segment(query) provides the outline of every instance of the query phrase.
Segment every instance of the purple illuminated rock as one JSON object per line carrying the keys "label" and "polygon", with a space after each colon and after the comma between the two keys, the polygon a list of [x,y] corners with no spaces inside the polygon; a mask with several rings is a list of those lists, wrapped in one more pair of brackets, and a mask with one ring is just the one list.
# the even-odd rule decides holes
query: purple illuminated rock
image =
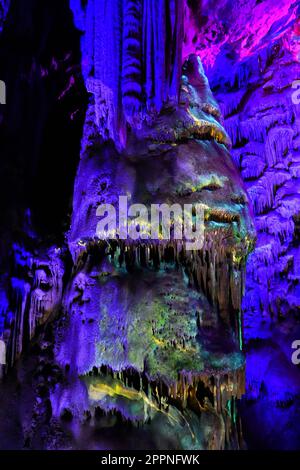
{"label": "purple illuminated rock", "polygon": [[[255,235],[247,195],[241,179],[231,159],[229,137],[223,126],[220,109],[212,93],[200,59],[192,53],[182,60],[183,31],[187,4],[179,0],[169,2],[149,0],[104,1],[90,0],[86,2],[70,1],[75,23],[82,32],[82,68],[86,86],[90,94],[83,133],[81,156],[74,187],[72,218],[64,249],[34,249],[37,242],[31,233],[27,245],[20,243],[14,247],[16,277],[12,281],[9,303],[4,294],[5,318],[8,323],[10,305],[13,311],[9,338],[11,363],[19,356],[26,339],[34,338],[35,354],[31,355],[33,365],[24,363],[20,367],[21,382],[34,368],[33,413],[29,419],[27,404],[21,409],[22,434],[27,446],[52,449],[63,448],[100,449],[104,448],[201,449],[241,448],[244,444],[236,405],[244,392],[245,380],[241,303],[244,290],[245,263]],[[119,196],[125,196],[133,203],[203,204],[205,211],[204,246],[191,252],[178,242],[115,240],[99,240],[96,234],[98,206],[106,203],[117,204]]]}
{"label": "purple illuminated rock", "polygon": [[[66,366],[70,375],[68,384],[58,387],[51,395],[51,403],[59,416],[67,405],[76,423],[87,413],[99,422],[99,427],[109,426],[118,434],[120,427],[110,416],[141,425],[144,433],[161,436],[152,446],[162,448],[173,431],[172,448],[210,448],[239,447],[242,443],[235,407],[244,390],[243,323],[241,313],[246,257],[252,247],[254,232],[247,196],[229,153],[230,141],[221,123],[221,113],[213,97],[199,58],[192,55],[184,62],[177,98],[169,95],[164,103],[152,110],[143,107],[143,118],[136,110],[133,120],[127,120],[126,139],[121,150],[117,140],[114,144],[107,121],[103,121],[108,131],[105,137],[98,116],[96,93],[88,108],[82,144],[81,159],[75,183],[73,212],[68,242],[74,265],[73,274],[64,297],[64,309],[67,313],[66,322],[61,328],[54,354],[63,370]],[[156,203],[203,204],[205,208],[205,226],[204,245],[201,250],[190,252],[175,241],[164,243],[158,241],[102,240],[97,237],[97,208],[105,203],[117,206],[119,197],[126,195],[132,203],[152,204]],[[83,400],[71,394],[70,386],[81,387],[80,383],[86,387]],[[104,115],[115,117],[112,106]],[[181,433],[179,423],[182,419],[186,431]],[[114,439],[110,445],[121,446]],[[214,429],[224,429],[214,435]]]}

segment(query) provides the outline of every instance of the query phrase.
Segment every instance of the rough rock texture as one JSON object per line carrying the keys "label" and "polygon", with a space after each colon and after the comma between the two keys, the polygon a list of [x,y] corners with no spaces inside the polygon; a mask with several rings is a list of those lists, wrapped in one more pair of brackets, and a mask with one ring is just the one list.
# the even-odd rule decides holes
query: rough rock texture
{"label": "rough rock texture", "polygon": [[[14,364],[0,389],[0,448],[66,449],[75,448],[135,448],[138,441],[142,448],[233,448],[243,446],[238,404],[244,388],[241,299],[244,285],[245,258],[253,234],[247,210],[247,196],[226,149],[233,140],[233,160],[240,171],[253,204],[259,241],[248,263],[247,288],[244,304],[247,364],[247,394],[242,403],[243,433],[249,448],[299,448],[299,369],[291,363],[291,344],[299,335],[299,106],[292,103],[291,81],[299,79],[299,2],[264,0],[241,0],[169,2],[144,0],[112,1],[12,1],[1,41],[0,79],[8,81],[8,105],[1,110],[0,128],[4,151],[1,166],[1,189],[7,202],[2,211],[5,229],[1,233],[0,335],[7,345],[8,370]],[[172,200],[203,201],[209,207],[206,214],[207,244],[202,252],[188,257],[175,244],[165,247],[112,244],[109,249],[94,239],[97,203],[114,200],[120,188],[129,185],[133,199],[172,196]],[[78,137],[86,115],[81,155],[74,191],[72,223],[65,242],[58,235],[70,227],[66,215],[79,154]],[[90,96],[87,113],[80,71]],[[0,29],[9,3],[1,2]],[[200,56],[216,99],[212,95],[204,70],[193,54]],[[33,31],[41,48],[37,48],[27,33]],[[25,89],[26,98],[19,107],[19,90]],[[136,334],[136,325],[143,321],[143,336]],[[181,72],[181,49],[184,59],[189,58]],[[124,153],[121,160],[111,141]],[[177,42],[183,28],[184,44]],[[79,52],[79,30],[81,35],[82,59]],[[144,338],[148,345],[147,355],[143,349]],[[225,119],[223,126],[217,100]],[[112,21],[103,22],[104,12]],[[139,176],[145,187],[138,186]]]}
{"label": "rough rock texture", "polygon": [[[299,415],[299,370],[291,362],[291,343],[299,337],[299,314],[300,300],[299,267],[300,253],[299,242],[300,180],[299,166],[300,156],[300,106],[292,102],[292,83],[300,78],[299,2],[283,1],[279,3],[266,0],[261,2],[247,1],[203,2],[203,16],[200,23],[194,23],[193,43],[187,37],[186,50],[196,49],[202,58],[211,84],[225,117],[224,125],[233,143],[232,156],[241,173],[253,205],[257,235],[257,245],[248,262],[246,295],[243,303],[247,357],[247,389],[244,426],[249,444],[258,447],[283,448],[295,448],[299,439],[297,419],[291,417]],[[261,435],[256,429],[261,426]]]}
{"label": "rough rock texture", "polygon": [[[86,116],[80,162],[75,183],[71,226],[64,244],[42,241],[32,227],[31,211],[26,211],[22,228],[11,249],[10,266],[3,279],[2,327],[7,345],[8,371],[1,393],[2,409],[15,403],[13,419],[19,424],[14,427],[9,417],[3,415],[1,431],[5,436],[1,445],[12,447],[59,449],[66,448],[136,448],[138,441],[141,448],[197,448],[206,449],[239,448],[243,443],[237,405],[244,391],[243,325],[241,311],[246,256],[251,249],[254,233],[246,194],[229,152],[230,141],[221,123],[221,113],[213,97],[199,58],[191,54],[182,67],[181,54],[185,11],[183,2],[173,0],[165,11],[165,2],[129,1],[71,2],[76,25],[83,31],[82,48],[82,64],[85,83],[91,94]],[[97,205],[113,201],[125,193],[130,195],[132,202],[203,203],[205,207],[205,245],[200,251],[186,252],[183,245],[175,243],[104,242],[95,238]],[[156,46],[162,42],[166,43],[165,53],[157,54]],[[9,22],[14,19],[19,6],[14,2]],[[36,10],[32,1],[32,11],[43,16],[43,6]],[[112,19],[103,25],[103,12]],[[3,39],[10,37],[8,26]],[[68,86],[57,99],[67,94]],[[142,17],[138,8],[143,3]],[[61,10],[68,19],[68,10]]]}
{"label": "rough rock texture", "polygon": [[[116,415],[135,426],[129,434],[131,440],[136,433],[135,425],[141,425],[145,440],[156,435],[156,442],[145,444],[159,448],[236,448],[242,445],[241,430],[238,423],[236,403],[244,391],[244,370],[241,304],[244,286],[245,259],[252,246],[254,233],[246,195],[226,147],[229,141],[220,123],[220,112],[213,98],[199,59],[191,55],[184,65],[178,105],[167,103],[159,114],[143,123],[138,131],[133,126],[130,130],[126,148],[120,155],[111,144],[103,142],[94,111],[97,104],[92,101],[88,109],[82,145],[81,159],[75,184],[74,208],[68,242],[74,265],[73,274],[66,290],[64,299],[65,323],[58,329],[55,356],[61,369],[68,369],[67,381],[50,392],[53,414],[56,418],[68,414],[76,427],[86,415],[93,417],[91,428],[104,426],[114,428],[115,436],[110,444],[119,448],[120,423],[113,420]],[[118,197],[127,194],[131,203],[203,204],[205,208],[205,237],[203,249],[193,252],[186,251],[184,243],[153,240],[100,240],[96,233],[97,222],[96,211],[100,203],[118,204]],[[106,424],[108,414],[113,419]],[[95,445],[92,439],[87,448]],[[85,346],[78,349],[78,342]]]}
{"label": "rough rock texture", "polygon": [[182,51],[183,19],[183,8],[184,2],[175,0],[166,1],[136,0],[127,1],[113,0],[90,0],[86,2],[71,0],[70,5],[74,13],[75,24],[82,32],[83,73],[88,91],[95,95],[95,119],[100,130],[100,135],[105,139],[112,138],[119,149],[126,145],[128,123],[135,128],[151,112],[160,111],[167,100],[177,102],[180,84]]}

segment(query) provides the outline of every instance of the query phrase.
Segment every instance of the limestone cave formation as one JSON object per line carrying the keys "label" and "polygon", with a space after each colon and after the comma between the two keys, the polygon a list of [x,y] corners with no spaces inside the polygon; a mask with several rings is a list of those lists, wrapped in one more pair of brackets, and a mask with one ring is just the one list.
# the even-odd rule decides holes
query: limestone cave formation
{"label": "limestone cave formation", "polygon": [[[300,221],[300,92],[300,5],[298,1],[247,0],[1,0],[0,5],[0,78],[6,86],[6,103],[0,106],[0,450],[224,450],[265,449],[300,450],[300,366],[292,362],[292,344],[300,338]],[[116,206],[125,195],[130,203],[151,211],[152,204],[193,208],[193,228],[197,223],[196,206],[203,209],[203,241],[200,249],[187,250],[186,240],[175,238],[176,218],[170,223],[170,239],[145,237],[149,221],[146,215],[131,220],[137,237],[123,239],[118,232],[101,239],[97,230],[100,205]]]}

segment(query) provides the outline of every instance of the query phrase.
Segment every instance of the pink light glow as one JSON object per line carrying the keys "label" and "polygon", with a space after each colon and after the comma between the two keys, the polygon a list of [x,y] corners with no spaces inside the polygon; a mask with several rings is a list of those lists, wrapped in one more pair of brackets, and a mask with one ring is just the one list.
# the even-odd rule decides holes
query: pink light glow
{"label": "pink light glow", "polygon": [[[188,7],[185,12],[185,42],[183,50],[183,59],[191,53],[197,53],[201,58],[204,65],[207,69],[212,68],[223,46],[227,44],[232,47],[238,58],[242,60],[263,48],[274,38],[278,39],[286,34],[288,24],[296,18],[296,7],[292,10],[290,0],[283,0],[276,2],[269,0],[257,4],[256,0],[238,1],[225,0],[218,2],[211,0],[204,0],[202,6],[203,17],[209,16],[207,23],[202,27],[203,33],[199,31]],[[300,35],[300,24],[299,19],[294,28],[295,35]]]}

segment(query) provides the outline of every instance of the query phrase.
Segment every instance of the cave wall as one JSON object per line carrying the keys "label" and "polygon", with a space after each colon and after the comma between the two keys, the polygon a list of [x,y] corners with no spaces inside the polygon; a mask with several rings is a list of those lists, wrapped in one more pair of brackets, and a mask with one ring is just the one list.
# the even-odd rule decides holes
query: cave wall
{"label": "cave wall", "polygon": [[203,1],[201,22],[194,21],[186,41],[184,52],[196,49],[203,62],[215,95],[219,102],[225,118],[224,125],[232,140],[232,156],[244,180],[253,208],[257,233],[257,241],[255,249],[248,259],[246,291],[243,303],[247,360],[247,393],[244,401],[245,421],[244,428],[249,445],[276,448],[294,448],[299,440],[296,421],[299,411],[299,369],[291,362],[292,342],[300,337],[299,318],[300,296],[299,274],[300,258],[299,235],[300,191],[300,106],[295,99],[295,90],[291,84],[300,78],[300,60],[299,2],[285,1],[224,1]]}
{"label": "cave wall", "polygon": [[[208,75],[225,117],[225,126],[232,140],[232,154],[245,182],[254,210],[258,235],[257,246],[248,263],[249,283],[244,305],[247,312],[260,311],[263,316],[279,317],[299,306],[299,292],[296,281],[298,256],[296,231],[299,212],[299,106],[293,103],[292,83],[299,79],[299,56],[300,48],[295,21],[300,8],[294,2],[281,2],[280,7],[269,1],[255,2],[221,2],[215,10],[212,6],[215,2],[207,2],[206,6],[218,19],[214,25],[214,18],[209,18],[201,30],[206,42],[200,42],[199,51],[207,68]],[[233,15],[237,18],[228,24]],[[200,53],[205,46],[205,53]]]}
{"label": "cave wall", "polygon": [[[2,135],[8,140],[3,149],[10,151],[17,171],[5,182],[13,194],[8,199],[12,208],[18,208],[18,214],[13,214],[13,221],[9,209],[6,239],[12,239],[13,243],[3,248],[10,247],[5,257],[4,276],[2,277],[1,327],[7,345],[7,375],[4,388],[1,389],[1,402],[4,410],[11,400],[10,385],[14,391],[19,388],[18,399],[14,403],[20,432],[18,439],[10,435],[12,446],[20,446],[19,437],[26,448],[62,448],[65,445],[59,442],[59,418],[74,417],[70,412],[73,394],[80,401],[80,390],[74,385],[75,377],[67,372],[74,372],[70,366],[69,356],[84,354],[84,348],[78,348],[73,336],[80,339],[86,328],[82,326],[87,321],[88,328],[98,318],[97,305],[94,312],[87,308],[87,318],[82,317],[84,300],[81,297],[88,296],[83,282],[75,283],[75,303],[79,303],[78,322],[71,321],[71,348],[67,342],[67,353],[61,355],[68,363],[62,362],[58,368],[55,347],[60,345],[61,336],[68,341],[67,330],[56,329],[57,336],[51,336],[52,322],[58,312],[61,314],[58,323],[66,319],[63,314],[70,317],[74,313],[66,307],[66,312],[61,311],[69,300],[67,291],[62,303],[64,283],[69,273],[66,273],[67,245],[61,243],[60,230],[63,232],[62,224],[57,227],[57,233],[49,223],[54,220],[61,223],[58,206],[63,220],[67,205],[68,190],[66,180],[72,179],[72,169],[64,166],[64,163],[74,159],[76,152],[72,146],[68,154],[64,145],[76,144],[81,134],[67,136],[62,146],[60,141],[69,128],[67,117],[72,121],[68,103],[62,109],[55,106],[68,94],[70,88],[79,87],[82,80],[80,74],[77,83],[73,75],[68,77],[69,67],[62,71],[62,76],[70,79],[59,94],[60,76],[54,75],[45,87],[45,77],[48,78],[50,58],[50,70],[59,71],[59,64],[53,54],[57,45],[59,54],[65,51],[72,39],[78,48],[79,38],[74,30],[67,4],[41,4],[34,1],[25,7],[13,1],[6,21],[6,26],[1,37],[3,53],[7,67],[4,77],[12,91],[9,94],[11,105],[5,110],[5,123]],[[116,117],[116,106],[126,120],[126,127],[131,122],[131,129],[139,129],[135,122],[131,122],[132,102],[135,114],[139,111],[153,123],[163,106],[164,99],[170,100],[169,107],[165,115],[170,115],[163,128],[165,134],[157,146],[157,136],[161,129],[153,124],[149,135],[142,134],[141,140],[153,143],[145,149],[150,155],[154,145],[157,154],[168,152],[169,162],[163,160],[168,169],[161,167],[159,158],[156,159],[157,180],[160,172],[166,176],[166,183],[161,184],[170,192],[175,191],[177,182],[174,173],[190,186],[195,181],[197,183],[194,172],[185,172],[181,165],[182,175],[171,167],[177,160],[171,144],[178,145],[178,163],[188,156],[197,168],[201,168],[197,163],[202,158],[205,161],[204,170],[219,170],[218,166],[223,166],[221,170],[230,177],[224,176],[225,183],[200,185],[207,195],[207,200],[217,204],[226,200],[226,207],[234,206],[239,213],[241,232],[237,238],[242,244],[236,249],[244,249],[243,238],[247,230],[253,227],[248,216],[246,196],[240,184],[240,179],[230,159],[227,148],[228,138],[219,122],[220,114],[199,60],[194,57],[186,65],[185,91],[182,92],[182,109],[179,105],[179,74],[181,70],[181,52],[174,29],[180,33],[183,17],[176,8],[184,4],[179,1],[170,2],[171,8],[163,17],[168,19],[168,24],[158,21],[156,5],[162,8],[165,2],[145,2],[145,16],[143,20],[146,43],[167,42],[165,55],[158,55],[156,50],[143,51],[143,78],[135,80],[136,76],[131,77],[127,60],[131,61],[125,54],[132,50],[128,43],[123,55],[122,67],[118,61],[118,53],[113,56],[110,64],[105,56],[105,65],[97,54],[92,55],[93,62],[88,74],[100,81],[100,101],[97,102],[97,92],[89,88],[88,76],[84,76],[89,91],[94,95],[94,103],[91,97],[97,128],[96,135],[84,135],[83,144],[86,144],[89,137],[90,151],[93,145],[99,144],[98,137],[100,133],[101,140],[112,139],[118,144],[115,132],[119,131],[118,124],[109,120]],[[195,400],[197,413],[191,412],[192,420],[197,428],[197,437],[203,448],[223,448],[225,446],[234,448],[241,446],[239,421],[237,420],[236,401],[244,391],[244,360],[242,352],[240,304],[243,283],[244,258],[247,248],[231,263],[228,261],[232,254],[228,246],[228,256],[224,256],[224,266],[218,271],[219,262],[214,262],[213,249],[209,243],[206,255],[199,262],[199,283],[207,284],[207,296],[216,297],[216,303],[223,304],[223,318],[220,319],[215,311],[218,332],[226,319],[226,339],[219,344],[221,349],[209,354],[205,365],[211,376],[207,377],[206,368],[200,376],[195,375],[195,380],[184,375],[177,380],[172,362],[165,361],[166,377],[173,380],[171,387],[167,387],[167,399],[171,393],[176,399],[183,399],[185,408],[189,393],[196,394],[200,386],[203,420],[199,424],[197,400]],[[101,22],[91,26],[86,31],[96,31],[89,44],[98,49],[102,40],[106,49],[111,52],[108,44],[114,38],[115,30],[109,31],[108,38],[103,35]],[[186,319],[187,331],[178,326],[178,335],[183,334],[183,349],[190,336],[196,338],[198,325],[195,319],[191,323]],[[150,377],[154,391],[150,397],[158,396],[161,403],[165,397],[162,383]],[[217,268],[216,282],[227,285],[223,292],[220,288],[221,296],[214,289],[214,281],[209,278],[216,275],[208,271],[206,263]],[[112,22],[114,27],[122,25],[126,39],[134,42],[134,31],[129,27],[130,36],[122,17],[122,22],[118,16]],[[17,88],[25,85],[24,94],[29,100],[16,112]],[[141,86],[143,91],[138,97],[138,110],[135,108],[137,95],[128,93],[126,76],[131,85]],[[84,274],[90,263],[75,266],[74,269],[83,270],[81,278],[88,279],[88,287],[92,285],[93,273]],[[116,12],[123,2],[116,2],[112,11],[108,2],[89,2],[94,6],[107,7],[107,12]],[[179,445],[188,446],[187,435],[178,427],[176,438]],[[72,365],[76,372],[99,375],[91,370],[94,362],[89,362],[84,370],[77,368],[74,359]],[[165,329],[171,360],[174,347],[178,349],[175,342],[169,337],[173,330]],[[131,7],[134,8],[139,2],[125,2],[131,8],[120,13],[131,21],[136,18],[132,15]],[[107,90],[107,82],[112,86],[113,99],[122,95],[121,102],[111,103],[110,93],[103,95],[103,88]],[[12,121],[16,120],[14,132],[17,132],[21,140],[13,143],[6,130],[13,129]],[[155,353],[160,350],[152,339],[153,329],[150,322],[153,311],[149,310],[149,335]],[[131,372],[120,370],[113,379],[119,381],[118,373],[123,373],[125,386],[132,380]],[[224,225],[232,216],[221,208],[217,210],[216,218],[224,217]],[[125,83],[115,83],[115,70],[125,73]],[[7,418],[1,416],[1,433],[7,436],[6,429]],[[208,142],[193,142],[192,140],[184,145],[187,136],[195,136]],[[9,42],[15,44],[11,58],[5,47]],[[85,10],[82,3],[73,4],[73,8],[79,7],[81,20]],[[157,38],[157,30],[152,38],[153,29],[158,22],[162,37]],[[104,331],[108,336],[114,332],[114,323]],[[221,257],[225,254],[222,242],[217,243]],[[176,416],[181,413],[179,405],[171,408]],[[224,360],[222,348],[225,341],[228,354]],[[49,13],[51,19],[46,29],[43,22]],[[27,118],[28,107],[34,108],[32,117]],[[96,276],[101,288],[103,279],[100,272]],[[195,107],[194,114],[187,112],[190,99],[191,107]],[[157,254],[150,254],[157,269]],[[52,109],[54,122],[46,120]],[[59,178],[52,180],[58,174],[66,185],[62,188]],[[97,421],[97,413],[93,404],[93,420]],[[88,16],[88,22],[95,17],[99,22],[98,14]],[[126,368],[136,366],[135,362],[125,363]],[[82,415],[90,410],[86,408],[76,418],[83,419]],[[137,363],[141,369],[144,365],[139,356]],[[190,327],[195,326],[195,334],[190,334]],[[203,131],[201,118],[207,123]],[[48,442],[46,433],[53,433]],[[181,319],[180,311],[173,314]],[[64,388],[71,375],[69,387]],[[11,188],[18,187],[17,195]],[[81,46],[85,44],[84,31]],[[66,173],[59,174],[61,166]],[[133,354],[138,355],[132,343]],[[85,103],[79,98],[78,106]],[[78,49],[75,50],[76,58],[79,57]],[[168,188],[169,181],[176,181]],[[93,343],[94,337],[86,336]],[[123,365],[112,363],[115,368]],[[194,438],[190,445],[197,445]],[[74,335],[74,327],[80,334]],[[9,157],[5,154],[4,165]],[[9,163],[7,174],[12,170]],[[92,360],[92,354],[88,354],[89,361]],[[125,289],[126,298],[130,289]],[[68,53],[62,57],[67,61]],[[83,446],[79,438],[77,445]],[[226,305],[231,312],[227,315]],[[41,44],[41,51],[35,44]],[[172,432],[170,442],[174,442]],[[160,322],[160,309],[157,316]],[[88,447],[95,444],[87,442]],[[102,132],[102,126],[108,134]],[[128,268],[128,256],[125,256]],[[207,134],[207,127],[212,133]],[[190,277],[197,274],[190,272]],[[163,314],[169,307],[164,307]],[[90,296],[97,300],[98,296]],[[94,262],[93,256],[88,256]]]}
{"label": "cave wall", "polygon": [[116,0],[90,0],[86,2],[71,0],[70,7],[73,11],[75,24],[82,34],[81,41],[82,55],[84,59],[82,63],[82,70],[88,92],[94,94],[95,104],[95,121],[103,139],[107,140],[112,139],[119,150],[126,146],[128,127],[137,127],[152,113],[160,111],[166,101],[171,100],[176,104],[179,94],[182,53],[183,10],[184,2],[176,0],[165,1],[137,0],[126,1]]}
{"label": "cave wall", "polygon": [[[195,51],[201,58],[215,96],[219,102],[225,119],[224,125],[233,143],[232,156],[241,173],[253,204],[258,235],[257,246],[248,262],[247,288],[244,304],[247,357],[247,391],[244,414],[251,444],[258,447],[264,442],[271,447],[296,447],[298,436],[294,416],[299,415],[299,372],[290,362],[292,340],[299,338],[299,235],[299,203],[300,151],[299,106],[292,102],[292,82],[299,79],[299,3],[285,0],[278,4],[271,0],[232,1],[190,0],[184,10],[184,21],[190,25],[186,33],[183,56]],[[14,1],[1,38],[0,78],[14,85],[8,91],[8,107],[1,109],[20,135],[20,142],[13,142],[11,134],[3,148],[6,158],[13,158],[13,166],[3,166],[1,174],[3,193],[1,201],[11,201],[2,207],[4,235],[1,246],[3,272],[10,272],[2,278],[0,329],[8,343],[12,331],[13,339],[9,346],[9,360],[12,364],[38,325],[62,301],[63,271],[60,257],[61,243],[52,246],[42,241],[32,224],[32,219],[39,221],[45,217],[38,233],[54,232],[52,239],[62,232],[70,204],[73,182],[78,161],[81,131],[85,109],[83,80],[88,81],[88,76],[95,64],[88,61],[81,79],[79,33],[73,29],[73,20],[67,2],[45,2],[43,7],[37,8],[37,2],[27,2],[24,12]],[[126,79],[119,89],[124,91],[124,115],[130,116],[131,109],[140,106],[140,80],[136,80],[134,93],[126,94]],[[82,32],[91,20],[91,12],[86,12],[83,2],[72,0],[70,4],[77,21],[76,25]],[[33,34],[43,46],[42,51],[33,50],[33,43],[24,41],[26,26],[31,26],[34,17],[40,25]],[[48,8],[63,12],[48,31],[42,25]],[[16,104],[17,90],[21,86],[30,98],[19,108]],[[8,241],[16,227],[22,229],[8,255]],[[0,31],[9,2],[1,2],[0,17]],[[73,154],[71,167],[60,166],[65,154]],[[75,60],[69,61],[68,55],[75,40],[76,45]],[[91,59],[87,38],[82,37],[81,45]],[[8,41],[13,44],[13,53],[8,57],[4,49]],[[99,80],[103,82],[101,63],[96,66]],[[50,135],[44,134],[50,112]],[[10,33],[9,24],[19,25],[15,33]],[[257,422],[263,431],[255,438]],[[57,189],[53,205],[53,183]],[[32,246],[42,246],[36,252]],[[68,92],[73,96],[68,103]],[[120,121],[124,127],[123,115]]]}

